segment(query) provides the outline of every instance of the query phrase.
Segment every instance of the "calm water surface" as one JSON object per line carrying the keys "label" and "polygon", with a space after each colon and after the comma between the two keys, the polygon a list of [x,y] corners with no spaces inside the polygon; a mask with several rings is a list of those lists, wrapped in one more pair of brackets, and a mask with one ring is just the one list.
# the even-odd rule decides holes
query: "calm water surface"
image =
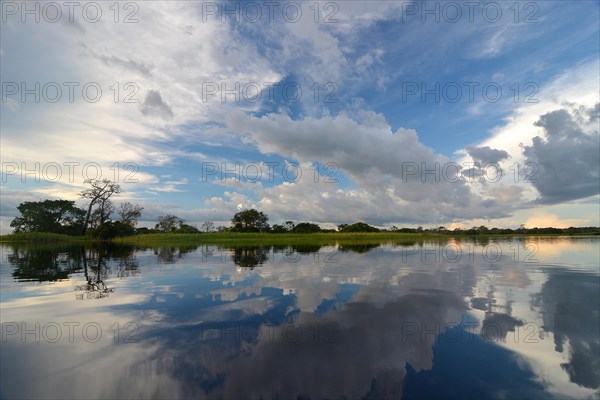
{"label": "calm water surface", "polygon": [[231,249],[213,245],[186,247],[85,247],[44,248],[19,245],[1,246],[0,282],[2,337],[0,357],[0,397],[5,398],[515,398],[600,398],[600,308],[599,237],[445,241],[353,246],[269,246]]}

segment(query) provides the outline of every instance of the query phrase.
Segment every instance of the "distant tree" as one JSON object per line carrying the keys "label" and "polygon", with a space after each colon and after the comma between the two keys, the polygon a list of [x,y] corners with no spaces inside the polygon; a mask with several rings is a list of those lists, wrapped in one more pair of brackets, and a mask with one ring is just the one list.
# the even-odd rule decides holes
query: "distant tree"
{"label": "distant tree", "polygon": [[285,222],[285,227],[290,233],[294,228],[294,222],[290,220],[286,221]]}
{"label": "distant tree", "polygon": [[126,202],[121,203],[117,212],[122,223],[135,227],[137,223],[137,219],[141,216],[141,212],[144,208],[137,204],[133,204],[128,201],[124,201]]}
{"label": "distant tree", "polygon": [[248,209],[239,212],[235,214],[231,221],[233,226],[232,230],[240,232],[262,232],[268,230],[269,227],[267,223],[268,219],[267,215],[254,209]]}
{"label": "distant tree", "polygon": [[318,225],[310,223],[300,223],[293,228],[292,232],[295,233],[317,233],[321,231],[321,229]]}
{"label": "distant tree", "polygon": [[211,232],[214,228],[214,223],[210,221],[207,221],[202,224],[202,228],[206,233]]}
{"label": "distant tree", "polygon": [[[117,194],[121,192],[120,185],[107,179],[100,180],[94,179],[86,179],[83,184],[88,184],[92,187],[81,192],[79,197],[90,200],[87,212],[82,230],[82,234],[85,234],[91,218],[93,207],[99,204],[101,209],[105,209],[106,203],[113,194]],[[100,213],[106,212],[104,210]]]}
{"label": "distant tree", "polygon": [[163,232],[174,232],[181,228],[184,222],[184,220],[176,216],[171,214],[167,214],[166,216],[160,216],[158,222],[155,226],[155,230],[156,229]]}
{"label": "distant tree", "polygon": [[17,208],[21,215],[13,219],[10,225],[16,233],[25,232],[41,232],[60,233],[74,235],[80,233],[82,228],[85,215],[85,211],[76,207],[74,201],[60,200],[46,200],[35,202],[23,202]]}
{"label": "distant tree", "polygon": [[341,232],[377,232],[381,231],[378,228],[374,227],[362,222],[358,222],[350,225],[345,225],[341,230]]}
{"label": "distant tree", "polygon": [[341,224],[337,226],[338,230],[338,231],[342,232],[345,227],[349,225],[347,224]]}
{"label": "distant tree", "polygon": [[272,227],[271,232],[274,233],[288,233],[289,231],[286,226],[275,224]]}
{"label": "distant tree", "polygon": [[197,228],[194,226],[183,223],[182,223],[176,232],[179,233],[197,233],[199,232],[198,228]]}

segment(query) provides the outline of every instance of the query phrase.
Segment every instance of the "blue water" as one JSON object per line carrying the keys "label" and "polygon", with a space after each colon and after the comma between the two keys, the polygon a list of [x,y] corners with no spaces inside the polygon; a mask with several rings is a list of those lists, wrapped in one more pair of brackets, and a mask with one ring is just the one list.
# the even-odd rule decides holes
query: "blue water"
{"label": "blue water", "polygon": [[588,237],[479,240],[455,240],[372,246],[338,246],[223,248],[215,245],[145,248],[128,246],[43,248],[20,245],[1,246],[0,279],[1,314],[0,398],[443,398],[447,399],[600,398],[600,305],[599,238]]}

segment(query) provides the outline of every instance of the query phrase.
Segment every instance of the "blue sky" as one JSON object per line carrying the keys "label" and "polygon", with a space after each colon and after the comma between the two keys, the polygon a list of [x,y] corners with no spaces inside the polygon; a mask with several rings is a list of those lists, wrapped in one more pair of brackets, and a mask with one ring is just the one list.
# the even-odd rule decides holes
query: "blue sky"
{"label": "blue sky", "polygon": [[77,200],[85,177],[101,176],[118,180],[124,191],[115,201],[131,200],[145,206],[142,224],[153,225],[158,216],[173,212],[195,225],[208,220],[225,225],[237,210],[253,207],[268,213],[271,223],[310,221],[324,226],[361,220],[380,226],[459,226],[484,225],[514,227],[600,225],[598,206],[600,161],[598,136],[600,5],[595,1],[458,2],[345,1],[341,2],[119,2],[118,15],[108,2],[77,3],[72,10],[61,3],[2,2],[1,48],[2,96],[1,110],[2,202],[0,210],[2,233],[6,232],[20,202],[55,197]]}

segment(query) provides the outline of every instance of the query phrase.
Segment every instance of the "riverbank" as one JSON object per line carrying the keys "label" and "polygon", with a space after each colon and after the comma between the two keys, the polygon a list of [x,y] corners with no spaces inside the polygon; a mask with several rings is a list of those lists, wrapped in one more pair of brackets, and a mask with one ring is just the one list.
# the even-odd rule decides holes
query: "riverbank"
{"label": "riverbank", "polygon": [[[550,234],[530,233],[481,234],[473,235],[452,232],[438,233],[427,232],[423,233],[380,232],[372,233],[342,233],[338,232],[299,234],[287,233],[283,234],[257,233],[214,232],[210,233],[152,233],[112,239],[111,243],[119,244],[150,245],[186,245],[207,243],[214,244],[226,244],[236,246],[270,244],[319,244],[352,243],[359,244],[387,242],[417,242],[425,240],[444,240],[450,238],[463,239],[484,238],[488,240],[495,237],[511,237],[564,236],[590,236],[590,233],[575,234],[555,233]],[[72,236],[49,233],[20,233],[0,236],[0,243],[34,243],[45,244],[60,243],[64,244],[75,243],[97,243],[99,240],[86,236]]]}

